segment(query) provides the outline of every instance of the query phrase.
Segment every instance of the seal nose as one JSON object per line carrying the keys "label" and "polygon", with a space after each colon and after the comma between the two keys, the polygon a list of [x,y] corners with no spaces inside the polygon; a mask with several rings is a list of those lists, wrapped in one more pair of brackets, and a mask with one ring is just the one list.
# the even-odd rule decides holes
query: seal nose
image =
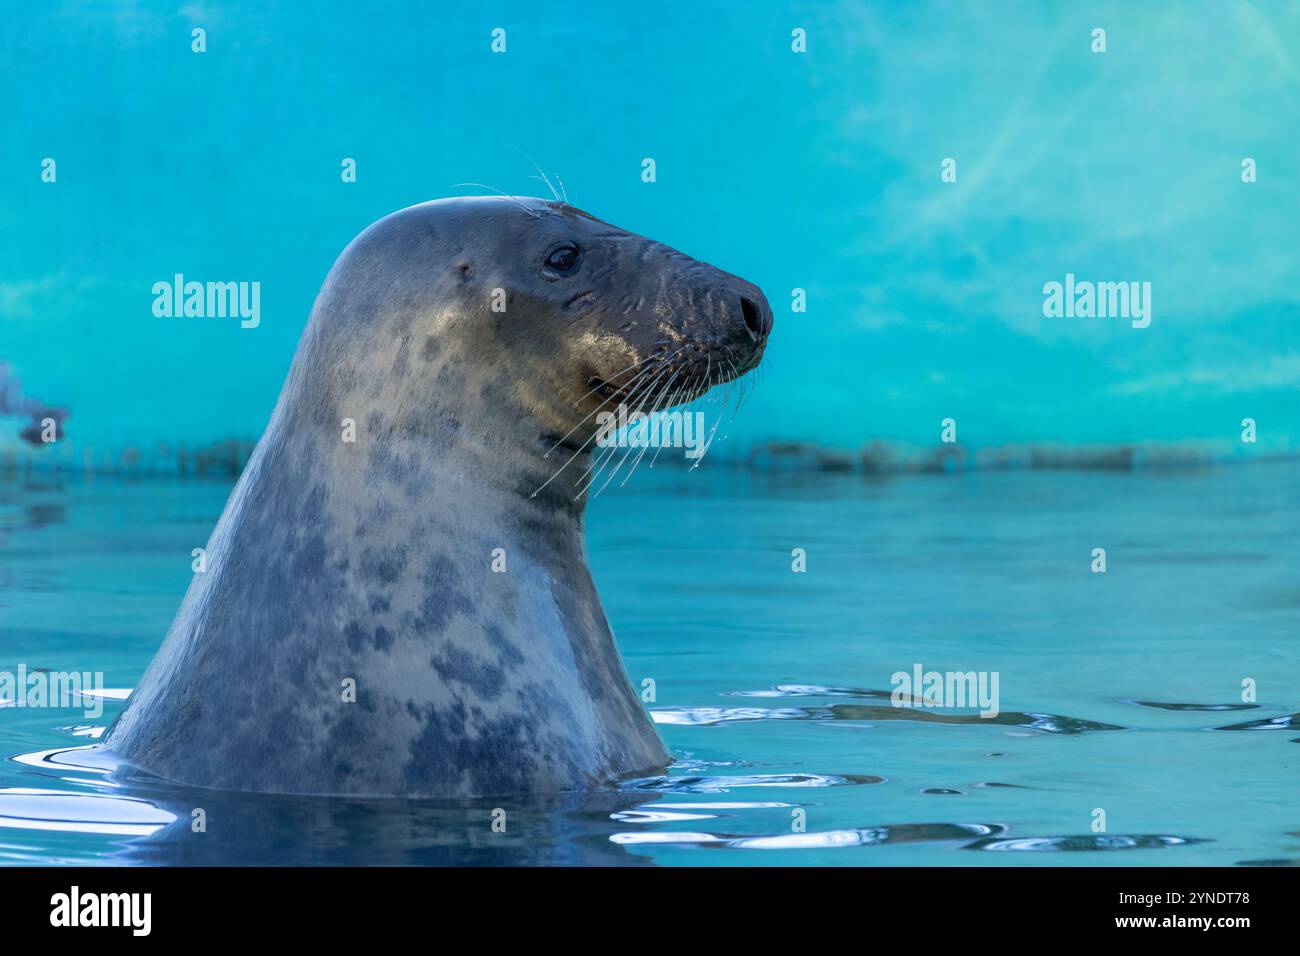
{"label": "seal nose", "polygon": [[752,339],[757,342],[763,333],[761,314],[757,305],[750,298],[741,296],[741,311],[745,325]]}
{"label": "seal nose", "polygon": [[738,311],[750,341],[756,344],[762,343],[771,331],[773,321],[771,311],[761,291],[747,283],[739,292],[739,307]]}

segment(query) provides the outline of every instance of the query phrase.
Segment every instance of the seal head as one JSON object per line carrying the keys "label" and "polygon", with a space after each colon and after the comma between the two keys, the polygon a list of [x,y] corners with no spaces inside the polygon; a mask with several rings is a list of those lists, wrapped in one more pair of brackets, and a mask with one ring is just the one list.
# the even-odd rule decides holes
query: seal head
{"label": "seal head", "polygon": [[340,256],[320,292],[277,407],[206,548],[206,569],[197,573],[162,647],[107,736],[106,745],[128,761],[163,777],[193,785],[268,792],[456,797],[585,789],[667,764],[669,757],[629,683],[586,565],[582,528],[586,474],[602,411],[624,402],[648,412],[687,401],[757,365],[772,325],[771,309],[756,286],[563,204],[527,199],[478,197],[435,201],[396,212],[363,231]]}

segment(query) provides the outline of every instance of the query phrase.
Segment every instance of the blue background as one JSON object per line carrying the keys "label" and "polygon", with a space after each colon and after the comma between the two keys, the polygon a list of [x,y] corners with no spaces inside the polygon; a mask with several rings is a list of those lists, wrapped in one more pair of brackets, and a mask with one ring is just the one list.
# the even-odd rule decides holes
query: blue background
{"label": "blue background", "polygon": [[[574,205],[760,283],[777,312],[764,381],[731,430],[730,449],[781,438],[852,448],[875,438],[932,446],[950,415],[963,443],[1205,441],[1221,455],[1241,454],[1240,419],[1259,420],[1259,452],[1299,446],[1296,256],[1300,7],[1295,4],[734,3],[568,4],[562,17],[544,3],[6,3],[0,33],[5,148],[0,153],[0,348],[33,396],[73,408],[63,448],[20,453],[111,462],[127,446],[258,438],[273,406],[317,289],[338,251],[369,222],[409,203],[478,190],[454,185],[472,180],[518,194],[546,194],[520,149],[563,183]],[[1042,286],[1070,272],[1082,279],[1151,281],[1155,319],[1145,331],[1118,320],[1044,319]],[[151,285],[178,272],[195,279],[262,282],[262,327],[243,331],[231,320],[154,318]],[[489,51],[492,28],[507,29],[508,53]],[[807,29],[808,53],[790,52],[792,28]],[[58,183],[41,183],[42,158],[57,159]],[[808,312],[791,314],[792,288],[807,289]],[[192,27],[207,29],[207,53],[190,51]],[[1240,181],[1244,156],[1258,161],[1258,183]],[[1090,31],[1107,29],[1108,53],[1092,53]],[[958,182],[940,182],[943,158],[958,160]],[[342,158],[357,159],[358,182],[341,182]],[[657,160],[658,182],[641,182],[641,159]]]}

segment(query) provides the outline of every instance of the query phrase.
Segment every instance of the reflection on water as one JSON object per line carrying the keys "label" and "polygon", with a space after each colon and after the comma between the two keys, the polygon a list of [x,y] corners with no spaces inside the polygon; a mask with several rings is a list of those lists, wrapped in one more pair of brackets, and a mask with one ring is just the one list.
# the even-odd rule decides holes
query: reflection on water
{"label": "reflection on water", "polygon": [[[915,865],[1080,862],[1296,865],[1300,852],[1293,810],[1298,660],[1294,646],[1300,564],[1285,517],[1297,511],[1297,468],[1283,464],[1166,475],[980,474],[889,482],[850,476],[765,476],[725,469],[655,472],[593,507],[589,531],[592,566],[634,682],[653,677],[658,699],[647,706],[677,758],[666,773],[626,780],[595,793],[450,802],[267,796],[185,788],[122,765],[97,743],[151,657],[188,583],[190,549],[205,541],[229,491],[223,483],[81,482],[0,483],[0,669],[103,671],[102,715],[0,704],[0,861],[25,863],[688,864],[705,861]],[[892,707],[889,675],[915,666],[1001,674],[999,714],[985,719],[972,709]],[[1107,545],[1109,573],[1088,574],[1088,554]],[[807,549],[808,573],[790,573],[792,547]],[[1205,501],[1233,501],[1231,516],[1206,507]],[[1258,713],[1248,721],[1224,722],[1239,710]],[[1240,700],[1247,679],[1260,699]],[[1099,808],[1106,830],[1092,831]]]}
{"label": "reflection on water", "polygon": [[834,705],[830,706],[770,709],[758,708],[665,708],[653,710],[652,715],[656,723],[708,726],[724,723],[763,720],[833,720],[878,721],[904,720],[951,724],[969,724],[1006,725],[1063,734],[1076,734],[1093,731],[1126,729],[1116,725],[1049,714],[1033,714],[1006,712],[987,717],[974,713],[947,712],[883,706]]}
{"label": "reflection on water", "polygon": [[1213,712],[1232,711],[1257,709],[1259,705],[1254,703],[1211,704],[1200,704],[1142,701],[1123,701],[1137,706],[1176,711],[1190,711]]}
{"label": "reflection on water", "polygon": [[1063,837],[1033,837],[1010,839],[985,839],[973,841],[966,845],[965,849],[1001,852],[1075,852],[1111,850],[1147,849],[1192,844],[1206,841],[1173,836],[1159,835],[1082,835]]}
{"label": "reflection on water", "polygon": [[1251,730],[1281,730],[1288,731],[1297,729],[1296,721],[1300,713],[1256,720],[1215,728],[1224,731]]}
{"label": "reflection on water", "polygon": [[706,777],[702,776],[659,776],[630,781],[623,784],[623,789],[656,791],[668,793],[716,793],[753,787],[773,788],[821,788],[883,783],[885,778],[868,775],[835,775],[794,773],[789,774],[731,775]]}
{"label": "reflection on water", "polygon": [[870,846],[899,843],[958,841],[969,840],[973,836],[1004,832],[1006,827],[981,824],[909,824],[858,828],[832,831],[792,833],[769,836],[744,836],[668,831],[619,833],[610,838],[622,844],[672,844],[741,849],[815,849]]}
{"label": "reflection on water", "polygon": [[108,834],[148,836],[176,820],[174,815],[144,800],[118,795],[104,796],[63,791],[22,788],[12,788],[0,792],[0,827],[40,830],[62,830],[93,834]]}

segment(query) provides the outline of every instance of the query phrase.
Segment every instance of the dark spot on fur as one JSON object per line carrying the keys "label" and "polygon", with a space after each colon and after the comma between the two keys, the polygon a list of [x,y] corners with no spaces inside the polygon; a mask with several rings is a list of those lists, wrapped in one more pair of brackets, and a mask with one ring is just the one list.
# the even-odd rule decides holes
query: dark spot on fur
{"label": "dark spot on fur", "polygon": [[559,741],[539,737],[535,726],[523,716],[511,715],[490,718],[459,701],[444,710],[427,709],[423,732],[412,743],[405,773],[409,788],[417,792],[465,779],[473,792],[485,795],[502,795],[526,792],[536,787],[540,769],[548,766],[553,772],[547,784],[554,785],[557,779],[574,788],[581,784],[582,776],[577,766],[559,747]]}
{"label": "dark spot on fur", "polygon": [[457,613],[470,614],[476,609],[462,587],[459,572],[454,562],[445,555],[434,555],[430,561],[421,580],[426,590],[413,625],[422,632],[442,632],[451,618]]}
{"label": "dark spot on fur", "polygon": [[[354,708],[357,705],[345,705],[343,716],[332,725],[329,736],[331,750],[344,753],[356,753],[363,752],[367,749],[369,741],[364,719]],[[340,761],[335,767],[346,762]]]}
{"label": "dark spot on fur", "polygon": [[392,584],[398,581],[407,563],[408,549],[406,545],[398,545],[379,549],[368,547],[364,549],[359,569],[362,579],[369,581],[377,581],[386,584]]}
{"label": "dark spot on fur", "polygon": [[344,631],[344,636],[348,643],[350,649],[355,653],[359,653],[365,646],[367,637],[365,629],[355,621],[348,624]]}
{"label": "dark spot on fur", "polygon": [[505,688],[505,673],[501,667],[487,662],[457,646],[449,645],[441,655],[431,659],[431,664],[444,680],[461,684],[468,687],[484,700],[497,700]]}
{"label": "dark spot on fur", "polygon": [[293,555],[292,561],[293,573],[301,578],[322,576],[325,569],[327,552],[323,534],[317,531],[298,543]]}
{"label": "dark spot on fur", "polygon": [[392,370],[394,375],[398,378],[405,378],[409,372],[409,359],[411,338],[410,334],[403,337],[394,360]]}
{"label": "dark spot on fur", "polygon": [[435,378],[434,388],[454,394],[463,392],[467,386],[467,377],[463,369],[461,361],[457,359],[448,362],[441,367]]}
{"label": "dark spot on fur", "polygon": [[369,631],[360,623],[353,621],[347,625],[344,631],[344,635],[352,652],[359,653],[368,646],[378,651],[385,652],[394,644],[394,637],[392,633],[382,626],[375,627],[373,631]]}
{"label": "dark spot on fur", "polygon": [[405,455],[394,452],[388,443],[380,442],[371,446],[367,461],[367,477],[374,480],[385,479],[400,484],[413,478],[419,471],[419,454],[415,452]]}
{"label": "dark spot on fur", "polygon": [[489,645],[497,651],[504,666],[509,669],[513,669],[523,664],[525,658],[518,648],[506,638],[500,628],[493,624],[485,624],[484,629],[484,635]]}

